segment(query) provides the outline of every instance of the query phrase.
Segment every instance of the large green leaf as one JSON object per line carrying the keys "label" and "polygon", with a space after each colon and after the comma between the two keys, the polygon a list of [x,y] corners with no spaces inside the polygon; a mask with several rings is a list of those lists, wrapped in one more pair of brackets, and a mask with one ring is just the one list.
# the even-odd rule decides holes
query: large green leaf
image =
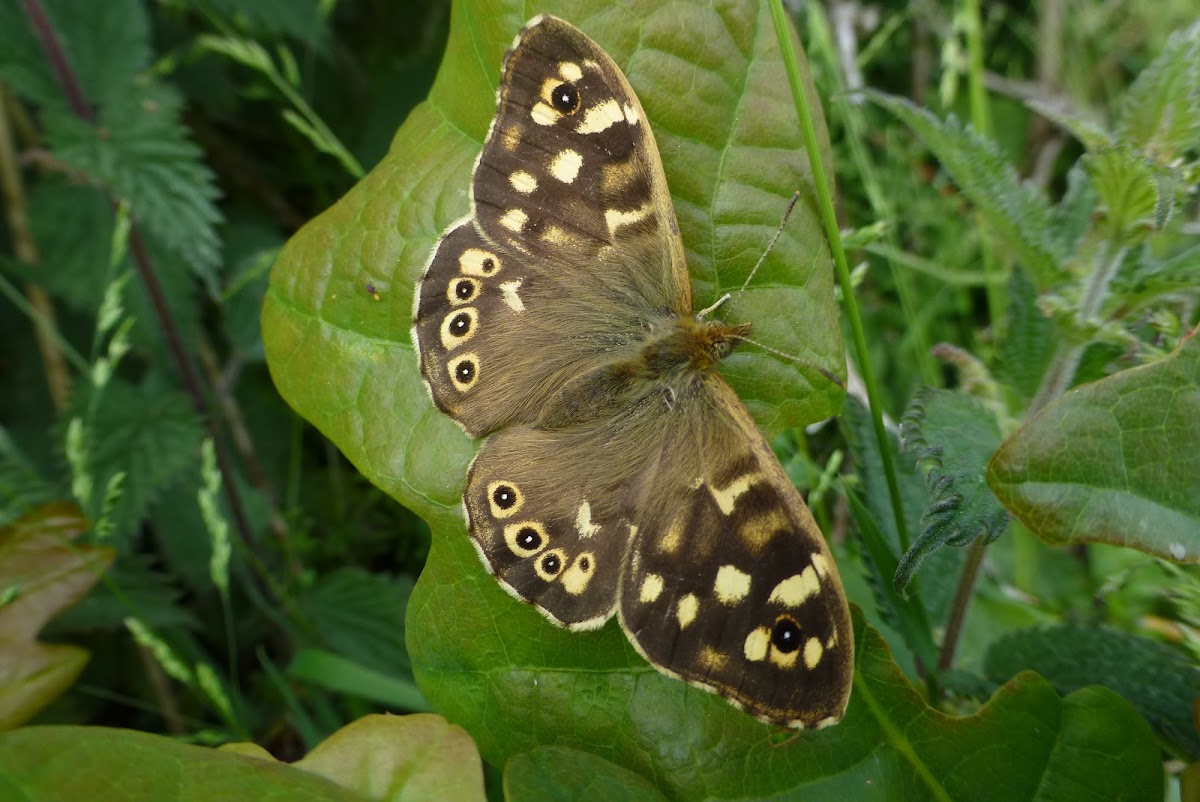
{"label": "large green leaf", "polygon": [[294,802],[407,802],[411,800],[484,801],[482,768],[476,748],[464,731],[436,716],[425,714],[408,716],[365,716],[334,733],[294,765],[278,763],[262,748],[252,744],[235,744],[216,750],[184,744],[167,737],[127,730],[92,727],[30,727],[0,736],[0,798],[44,802],[87,799],[96,802],[206,802],[210,800],[288,800]]}
{"label": "large green leaf", "polygon": [[[436,706],[455,706],[459,690],[445,682],[446,665],[506,666],[517,643],[583,673],[619,669],[623,674],[612,681],[630,687],[651,669],[635,655],[618,632],[606,629],[600,649],[553,627],[502,592],[468,543],[458,506],[474,445],[450,420],[433,409],[421,382],[409,336],[413,287],[441,231],[468,211],[470,171],[495,110],[494,92],[503,55],[528,13],[522,3],[463,3],[457,8],[445,61],[428,101],[416,109],[398,133],[388,156],[338,204],[305,227],[287,245],[274,269],[263,313],[264,343],[273,378],[288,402],[336,443],[368,479],[429,520],[435,536],[426,571],[413,595],[408,619],[410,652],[422,688]],[[545,10],[565,16],[598,40],[627,71],[654,129],[671,187],[693,276],[697,304],[707,305],[728,289],[737,289],[768,243],[793,191],[811,186],[770,15],[752,0],[712,9],[641,2],[618,7],[597,1],[551,4]],[[808,362],[808,366],[747,346],[726,360],[725,373],[768,434],[830,415],[843,391],[809,366],[839,374],[844,370],[828,250],[809,197],[804,197],[749,291],[728,305],[731,318],[754,320],[756,339]],[[670,681],[666,709],[688,704],[697,692]],[[477,701],[492,710],[508,709],[513,701],[485,695]],[[617,704],[605,694],[597,703]]]}
{"label": "large green leaf", "polygon": [[1074,389],[1044,409],[1002,444],[988,467],[988,483],[1002,503],[1038,536],[1049,542],[1103,542],[1132,547],[1177,561],[1200,561],[1200,494],[1195,493],[1200,467],[1200,337],[1190,336],[1174,353],[1156,363],[1124,371]]}

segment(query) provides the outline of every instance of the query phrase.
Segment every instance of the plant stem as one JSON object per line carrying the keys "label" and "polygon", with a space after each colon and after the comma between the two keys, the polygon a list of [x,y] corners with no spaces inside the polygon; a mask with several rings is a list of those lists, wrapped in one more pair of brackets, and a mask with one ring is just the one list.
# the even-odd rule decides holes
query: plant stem
{"label": "plant stem", "polygon": [[942,646],[938,658],[937,669],[939,673],[951,669],[956,650],[973,594],[974,588],[986,549],[987,543],[985,538],[979,537],[972,542],[966,557],[948,616]]}
{"label": "plant stem", "polygon": [[[1026,414],[1032,416],[1063,394],[1070,386],[1083,353],[1089,343],[1085,341],[1080,343],[1062,343],[1056,351],[1054,357]],[[1083,296],[1078,307],[1077,318],[1084,326],[1099,314],[1111,282],[1124,258],[1127,248],[1110,239],[1101,254],[1097,264],[1084,288]],[[1109,253],[1108,258],[1103,260],[1105,250]]]}
{"label": "plant stem", "polygon": [[780,0],[771,0],[770,8],[810,162],[813,182],[821,218],[834,261],[845,307],[855,346],[855,352],[866,388],[874,430],[879,447],[901,550],[907,552],[910,542],[891,446],[882,422],[882,402],[871,366],[869,352],[833,205],[831,189],[825,172],[813,118],[800,76],[791,35],[792,30]]}

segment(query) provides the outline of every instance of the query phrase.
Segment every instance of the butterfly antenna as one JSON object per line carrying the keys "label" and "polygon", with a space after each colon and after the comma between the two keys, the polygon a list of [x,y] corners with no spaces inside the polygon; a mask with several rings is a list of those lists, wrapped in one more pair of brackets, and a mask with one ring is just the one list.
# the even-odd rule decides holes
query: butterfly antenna
{"label": "butterfly antenna", "polygon": [[772,347],[746,336],[733,334],[729,337],[757,347],[765,351],[817,372],[842,389],[846,389],[845,382],[838,376],[818,366],[813,365],[794,355]]}
{"label": "butterfly antenna", "polygon": [[[787,222],[800,196],[800,191],[796,190],[793,194],[782,217],[778,227],[772,238],[736,294],[739,295],[746,290],[756,273],[775,246],[783,232]],[[730,293],[724,293],[716,302],[702,310],[696,315],[700,318],[705,318],[734,296]]]}
{"label": "butterfly antenna", "polygon": [[767,247],[759,258],[757,262],[746,278],[737,294],[744,292],[767,257],[771,253],[784,230],[787,222],[791,215],[800,197],[800,191],[796,190],[792,196],[781,219],[777,229]]}

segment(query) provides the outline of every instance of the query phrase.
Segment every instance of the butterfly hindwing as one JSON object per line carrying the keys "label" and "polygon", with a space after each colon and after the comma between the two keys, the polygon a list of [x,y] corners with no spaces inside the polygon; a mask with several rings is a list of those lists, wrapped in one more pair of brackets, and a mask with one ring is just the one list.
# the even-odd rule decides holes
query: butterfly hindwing
{"label": "butterfly hindwing", "polygon": [[791,726],[816,727],[838,720],[846,704],[853,667],[852,629],[835,563],[809,511],[735,394],[719,377],[710,376],[701,395],[679,398],[680,416],[698,419],[689,454],[677,439],[669,440],[643,479],[643,497],[634,514],[635,535],[621,585],[619,607],[622,626],[643,655],[659,669],[722,695],[762,719]]}

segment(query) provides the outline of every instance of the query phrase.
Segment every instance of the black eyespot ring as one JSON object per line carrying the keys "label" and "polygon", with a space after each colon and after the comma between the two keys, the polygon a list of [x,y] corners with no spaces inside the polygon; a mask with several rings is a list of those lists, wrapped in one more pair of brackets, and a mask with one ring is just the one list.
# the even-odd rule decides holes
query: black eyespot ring
{"label": "black eyespot ring", "polygon": [[523,549],[530,551],[535,551],[542,545],[542,536],[535,528],[527,526],[517,531],[515,539],[518,545]]}
{"label": "black eyespot ring", "polygon": [[513,507],[517,502],[517,492],[512,486],[506,485],[499,485],[493,490],[492,499],[496,507],[502,510],[507,510]]}
{"label": "black eyespot ring", "polygon": [[474,282],[466,279],[461,279],[455,283],[453,291],[456,298],[462,301],[468,301],[472,299],[476,291],[476,286]]}
{"label": "black eyespot ring", "polygon": [[464,337],[471,331],[471,316],[465,312],[461,312],[451,319],[448,327],[451,334],[456,337]]}
{"label": "black eyespot ring", "polygon": [[801,631],[798,623],[789,617],[781,617],[776,622],[771,633],[771,643],[778,651],[786,654],[799,650],[801,643]]}
{"label": "black eyespot ring", "polygon": [[547,553],[541,560],[541,569],[545,574],[553,576],[557,575],[561,569],[561,561],[558,555],[553,553]]}
{"label": "black eyespot ring", "polygon": [[461,384],[469,384],[473,382],[476,374],[476,366],[473,361],[467,359],[463,359],[454,366],[454,373],[456,377]]}
{"label": "black eyespot ring", "polygon": [[572,115],[580,106],[580,94],[578,90],[573,84],[564,82],[555,87],[552,91],[550,97],[552,106],[563,115]]}
{"label": "black eyespot ring", "polygon": [[587,556],[584,556],[579,559],[578,564],[580,570],[586,573],[586,572],[590,571],[591,566],[591,562]]}
{"label": "black eyespot ring", "polygon": [[481,271],[486,275],[492,274],[496,269],[496,261],[491,257],[485,257],[481,263]]}

